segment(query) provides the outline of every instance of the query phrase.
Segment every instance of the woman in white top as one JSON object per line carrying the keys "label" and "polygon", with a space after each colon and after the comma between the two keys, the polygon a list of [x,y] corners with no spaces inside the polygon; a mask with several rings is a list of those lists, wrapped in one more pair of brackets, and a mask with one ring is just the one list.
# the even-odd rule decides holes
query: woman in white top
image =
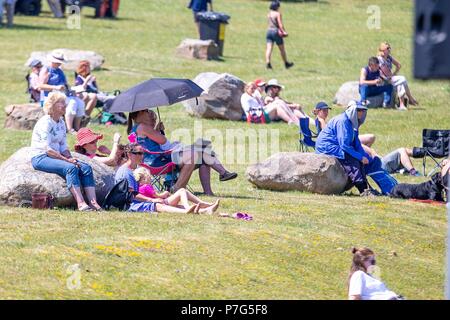
{"label": "woman in white top", "polygon": [[274,120],[281,119],[289,124],[292,123],[298,124],[298,119],[294,113],[285,104],[280,101],[278,102],[274,102],[264,105],[260,98],[257,94],[257,85],[253,82],[249,82],[245,87],[245,91],[241,98],[241,105],[248,119],[249,115],[252,113],[263,112],[266,119],[266,123],[271,122],[267,120]]}
{"label": "woman in white top", "polygon": [[[407,103],[406,97],[411,105],[418,105],[417,101],[412,95],[409,88],[407,81],[405,77],[397,74],[401,68],[401,64],[397,60],[392,57],[391,52],[391,45],[387,42],[382,42],[378,49],[378,59],[380,63],[380,69],[384,79],[391,83],[397,91],[397,94],[400,100],[400,105],[406,107]],[[394,65],[395,67],[395,71],[392,71]]]}
{"label": "woman in white top", "polygon": [[[63,93],[57,92],[51,92],[44,105],[45,116],[38,120],[33,130],[31,145],[32,149],[32,165],[35,170],[56,174],[66,180],[67,186],[77,202],[78,210],[83,211],[101,210],[101,207],[97,203],[95,191],[95,183],[92,170],[90,166],[73,158],[67,145],[66,136],[66,128],[63,117],[66,110],[66,97]],[[89,206],[85,201],[80,188],[83,187],[88,200]]]}
{"label": "woman in white top", "polygon": [[375,254],[371,249],[363,247],[363,248],[352,248],[353,260],[349,276],[348,293],[349,300],[403,300],[404,298],[390,290],[379,280],[369,274],[375,266]]}

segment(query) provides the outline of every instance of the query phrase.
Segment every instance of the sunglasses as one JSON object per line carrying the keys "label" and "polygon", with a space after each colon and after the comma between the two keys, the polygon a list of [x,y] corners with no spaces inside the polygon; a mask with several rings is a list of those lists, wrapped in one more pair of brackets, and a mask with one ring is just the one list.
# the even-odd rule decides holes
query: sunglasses
{"label": "sunglasses", "polygon": [[143,155],[144,153],[145,152],[137,151],[131,151],[132,154],[139,155]]}

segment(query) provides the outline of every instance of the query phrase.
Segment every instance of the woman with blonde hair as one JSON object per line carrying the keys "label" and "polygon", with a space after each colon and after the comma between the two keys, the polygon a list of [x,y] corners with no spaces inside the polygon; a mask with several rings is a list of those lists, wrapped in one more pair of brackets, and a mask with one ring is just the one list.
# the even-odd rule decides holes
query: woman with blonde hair
{"label": "woman with blonde hair", "polygon": [[[401,67],[400,62],[395,59],[391,54],[391,45],[387,42],[382,42],[378,49],[378,55],[377,57],[380,63],[380,67],[381,73],[384,79],[393,85],[397,92],[398,97],[400,102],[400,108],[405,109],[409,101],[410,105],[418,105],[418,101],[413,97],[410,91],[406,78],[403,76],[397,75]],[[396,67],[393,73],[392,70],[394,65]]]}
{"label": "woman with blonde hair", "polygon": [[[92,168],[87,164],[80,161],[72,157],[67,144],[66,135],[66,127],[63,119],[66,109],[66,95],[59,92],[52,92],[48,96],[44,105],[44,111],[46,115],[39,119],[33,130],[31,143],[32,151],[32,165],[35,170],[56,174],[66,180],[67,187],[76,200],[79,211],[83,211],[102,210],[96,201],[95,184]],[[84,199],[81,190],[82,186],[88,199],[88,204]]]}
{"label": "woman with blonde hair", "polygon": [[348,280],[348,294],[349,300],[403,300],[404,298],[390,290],[378,279],[377,279],[370,274],[373,270],[376,262],[374,252],[370,249],[366,247],[354,248],[352,250],[353,257]]}

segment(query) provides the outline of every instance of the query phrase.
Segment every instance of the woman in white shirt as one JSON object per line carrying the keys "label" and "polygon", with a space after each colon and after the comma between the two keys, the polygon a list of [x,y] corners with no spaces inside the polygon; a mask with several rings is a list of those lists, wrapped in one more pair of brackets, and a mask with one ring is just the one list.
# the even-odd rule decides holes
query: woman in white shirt
{"label": "woman in white shirt", "polygon": [[[57,174],[66,180],[67,186],[77,202],[78,210],[83,211],[101,210],[101,207],[97,203],[95,191],[95,183],[92,170],[90,166],[73,158],[67,145],[66,136],[66,128],[63,117],[66,110],[66,97],[63,93],[57,92],[51,92],[44,105],[45,116],[38,120],[33,130],[31,145],[32,149],[32,166],[36,170]],[[81,192],[81,187],[83,187],[89,204],[86,203]]]}
{"label": "woman in white shirt", "polygon": [[265,123],[269,123],[271,119],[272,120],[281,119],[289,124],[293,123],[298,124],[298,119],[292,111],[282,103],[273,102],[266,105],[262,102],[259,96],[257,96],[257,85],[253,82],[249,82],[245,87],[243,95],[241,97],[241,105],[246,115],[247,119],[252,118],[252,114],[253,115],[261,113],[265,116]]}
{"label": "woman in white shirt", "polygon": [[370,273],[373,269],[376,262],[374,253],[371,249],[363,247],[363,248],[352,248],[353,260],[349,276],[348,292],[349,300],[403,300],[403,297],[389,290],[381,281],[370,275]]}

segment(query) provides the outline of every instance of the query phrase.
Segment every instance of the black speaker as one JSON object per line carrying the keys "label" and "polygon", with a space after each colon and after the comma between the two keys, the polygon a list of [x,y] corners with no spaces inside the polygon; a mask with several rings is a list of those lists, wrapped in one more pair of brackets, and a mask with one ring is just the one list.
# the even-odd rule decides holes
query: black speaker
{"label": "black speaker", "polygon": [[450,79],[450,1],[446,0],[415,0],[415,24],[414,47],[414,74],[415,78],[424,79]]}

